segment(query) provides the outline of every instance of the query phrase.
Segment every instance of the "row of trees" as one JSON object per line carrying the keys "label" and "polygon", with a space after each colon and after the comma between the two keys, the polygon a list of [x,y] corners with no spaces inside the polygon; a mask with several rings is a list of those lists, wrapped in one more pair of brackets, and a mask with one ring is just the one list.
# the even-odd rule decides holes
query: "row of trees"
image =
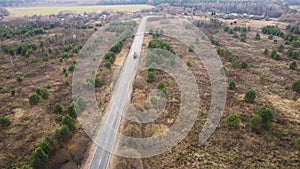
{"label": "row of trees", "polygon": [[2,40],[19,37],[23,37],[23,36],[27,37],[36,35],[40,34],[44,34],[46,31],[47,30],[52,29],[58,26],[60,26],[59,23],[47,23],[39,21],[35,21],[37,22],[25,23],[27,24],[13,25],[0,25],[0,39]]}
{"label": "row of trees", "polygon": [[17,54],[18,55],[20,55],[28,57],[37,49],[36,45],[33,43],[23,42],[25,43],[21,43],[16,47],[11,47],[4,45],[1,46],[2,51],[5,53],[9,54],[13,56]]}
{"label": "row of trees", "polygon": [[173,48],[166,42],[162,40],[154,39],[150,41],[148,45],[148,48],[157,48],[161,49],[166,50],[174,54],[175,54],[175,52]]}
{"label": "row of trees", "polygon": [[110,49],[105,55],[104,58],[105,62],[105,66],[108,68],[111,68],[111,66],[114,62],[116,58],[116,54],[121,52],[125,40],[133,34],[134,27],[136,27],[137,23],[134,21],[130,21],[126,22],[114,22],[112,23],[105,29],[106,31],[115,32],[118,34],[118,40]]}
{"label": "row of trees", "polygon": [[294,32],[296,31],[297,32],[296,30],[293,30],[293,32],[285,33],[279,28],[274,26],[268,26],[270,25],[263,27],[262,30],[263,33],[271,35],[278,36],[282,38],[286,41],[286,44],[291,44],[292,46],[297,48],[300,47],[300,37],[297,35],[293,33]]}
{"label": "row of trees", "polygon": [[[75,120],[77,117],[76,109],[85,109],[83,104],[82,101],[78,101],[78,104],[73,102],[68,106],[66,110],[66,114],[61,118],[60,123],[60,127],[55,130],[51,137],[46,137],[33,152],[32,152],[30,165],[26,165],[22,167],[25,168],[37,168],[35,169],[43,168],[44,166],[51,157],[56,149],[57,149],[65,142],[69,140],[72,136],[72,132],[74,132],[76,128],[76,124]],[[55,104],[53,108],[53,112],[61,114],[63,112],[63,108],[59,103]],[[76,107],[77,104],[77,108]]]}

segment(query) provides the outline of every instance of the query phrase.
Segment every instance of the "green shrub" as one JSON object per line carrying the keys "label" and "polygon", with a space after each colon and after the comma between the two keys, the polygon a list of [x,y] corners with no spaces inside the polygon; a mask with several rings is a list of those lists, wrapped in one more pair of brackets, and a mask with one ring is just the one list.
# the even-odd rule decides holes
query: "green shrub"
{"label": "green shrub", "polygon": [[266,48],[263,53],[266,57],[267,56],[269,55],[269,50]]}
{"label": "green shrub", "polygon": [[174,54],[175,54],[175,52],[173,48],[166,42],[162,40],[154,39],[150,41],[148,45],[149,48],[157,48],[161,49],[166,50]]}
{"label": "green shrub", "polygon": [[248,68],[249,64],[246,62],[242,62],[241,64],[241,68],[245,69]]}
{"label": "green shrub", "polygon": [[246,32],[242,32],[240,36],[242,36],[240,37],[246,39],[247,37],[247,36]]}
{"label": "green shrub", "polygon": [[15,89],[11,89],[10,94],[11,92],[11,96],[15,96],[15,91],[16,93]]}
{"label": "green shrub", "polygon": [[40,145],[40,146],[45,153],[49,156],[50,156],[54,148],[54,146],[52,140],[49,139],[51,138],[46,137],[42,142]]}
{"label": "green shrub", "polygon": [[193,67],[192,66],[191,62],[189,61],[186,62],[186,63],[189,68]]}
{"label": "green shrub", "polygon": [[63,59],[68,59],[68,55],[69,56],[67,52],[64,52],[62,56]]}
{"label": "green shrub", "polygon": [[262,128],[262,120],[260,116],[257,115],[255,116],[250,119],[250,124],[249,122],[250,126],[254,132],[259,132]]}
{"label": "green shrub", "polygon": [[99,77],[96,77],[95,80],[95,87],[101,87],[103,83],[102,82]]}
{"label": "green shrub", "polygon": [[74,118],[77,118],[77,115],[75,107],[75,103],[71,103],[67,108],[67,111],[68,115]]}
{"label": "green shrub", "polygon": [[64,66],[63,71],[64,74],[67,73],[67,70]]}
{"label": "green shrub", "polygon": [[267,108],[263,107],[262,106],[257,112],[255,116],[250,119],[250,125],[253,131],[258,132],[263,129],[269,129],[273,123],[274,121],[274,116],[273,111]]}
{"label": "green shrub", "polygon": [[271,58],[276,60],[280,60],[281,58],[281,57],[274,49],[271,54]]}
{"label": "green shrub", "polygon": [[53,108],[53,113],[54,113],[58,114],[63,112],[62,106],[58,103],[56,103]]}
{"label": "green shrub", "polygon": [[277,53],[273,56],[271,57],[275,60],[280,60],[281,58],[280,54]]}
{"label": "green shrub", "polygon": [[49,157],[43,150],[41,147],[39,147],[35,149],[32,154],[31,159],[31,164],[33,167],[34,168],[43,168],[44,163],[45,164]]}
{"label": "green shrub", "polygon": [[2,117],[4,118],[0,118],[0,127],[6,127],[10,125],[11,123],[11,122],[10,118],[6,117]]}
{"label": "green shrub", "polygon": [[65,74],[64,72],[65,77],[68,77],[69,75],[67,71]]}
{"label": "green shrub", "polygon": [[67,114],[67,115],[62,118],[62,124],[68,126],[69,129],[71,130],[75,130],[75,122],[73,118]]}
{"label": "green shrub", "polygon": [[69,128],[67,127],[69,126],[64,125],[63,124],[60,128],[56,129],[55,134],[54,132],[53,138],[57,140],[65,140],[69,139],[72,135],[72,134]]}
{"label": "green shrub", "polygon": [[300,93],[300,79],[299,79],[295,81],[294,80],[292,87],[293,90],[299,93]]}
{"label": "green shrub", "polygon": [[256,40],[260,40],[261,38],[259,33],[257,33],[255,37]]}
{"label": "green shrub", "polygon": [[225,120],[225,122],[229,127],[234,128],[240,128],[240,121],[237,115],[233,114],[229,115]]}
{"label": "green shrub", "polygon": [[273,111],[267,108],[264,107],[260,108],[257,112],[257,114],[260,118],[261,116],[262,128],[268,129],[274,121],[274,116]]}
{"label": "green shrub", "polygon": [[66,80],[65,82],[65,86],[69,86],[70,84],[70,82]]}
{"label": "green shrub", "polygon": [[35,94],[41,95],[41,88],[36,88],[35,92],[37,93]]}
{"label": "green shrub", "polygon": [[156,73],[153,71],[148,71],[147,78],[147,82],[150,83],[154,82],[155,81],[157,77],[156,78]]}
{"label": "green shrub", "polygon": [[115,59],[115,54],[111,51],[110,51],[106,53],[104,57],[105,61],[107,61],[111,63],[112,65],[114,63]]}
{"label": "green shrub", "polygon": [[105,62],[105,67],[109,69],[111,69],[111,63],[108,61]]}
{"label": "green shrub", "polygon": [[295,144],[297,149],[300,150],[300,137],[295,140]]}
{"label": "green shrub", "polygon": [[227,57],[232,56],[231,52],[227,49],[223,48],[221,48],[217,50],[218,55],[220,55],[222,57]]}
{"label": "green shrub", "polygon": [[224,31],[227,32],[228,32],[230,28],[227,26],[225,26]]}
{"label": "green shrub", "polygon": [[42,90],[41,88],[39,92],[40,94],[39,95],[44,99],[48,99],[49,95],[49,93],[47,89],[46,88],[42,88]]}
{"label": "green shrub", "polygon": [[231,90],[235,90],[236,89],[236,85],[235,81],[231,80],[229,83],[228,88]]}
{"label": "green shrub", "polygon": [[16,77],[17,82],[21,83],[23,81],[23,77],[18,76],[17,79]]}
{"label": "green shrub", "polygon": [[292,61],[289,66],[290,69],[293,70],[297,70],[298,66],[296,61]]}
{"label": "green shrub", "polygon": [[161,83],[160,81],[157,85],[157,89],[162,90],[166,88],[166,83],[161,81]]}
{"label": "green shrub", "polygon": [[285,47],[281,44],[278,48],[279,53],[280,52],[283,52]]}
{"label": "green shrub", "polygon": [[254,103],[254,101],[256,98],[256,92],[251,89],[250,90],[249,89],[245,95],[244,100],[249,103]]}
{"label": "green shrub", "polygon": [[74,71],[75,69],[75,64],[72,63],[70,67],[67,69],[70,71]]}
{"label": "green shrub", "polygon": [[236,33],[234,33],[233,36],[233,38],[239,38],[238,34]]}
{"label": "green shrub", "polygon": [[38,95],[37,94],[33,94],[29,96],[29,101],[30,105],[37,105],[39,103],[40,99]]}

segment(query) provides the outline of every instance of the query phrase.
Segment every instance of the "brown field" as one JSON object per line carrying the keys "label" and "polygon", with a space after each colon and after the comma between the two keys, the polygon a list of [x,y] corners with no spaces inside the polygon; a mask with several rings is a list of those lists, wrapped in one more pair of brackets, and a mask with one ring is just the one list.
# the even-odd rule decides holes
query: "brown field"
{"label": "brown field", "polygon": [[[300,72],[291,70],[287,67],[292,60],[281,52],[282,58],[279,62],[263,55],[264,48],[267,48],[271,51],[277,48],[280,44],[284,43],[282,39],[277,37],[278,43],[268,39],[268,36],[261,33],[261,28],[266,25],[276,25],[285,30],[286,23],[247,20],[236,20],[237,24],[232,26],[251,26],[246,42],[242,42],[221,29],[207,28],[202,28],[207,34],[214,31],[213,37],[220,42],[220,46],[215,46],[215,48],[226,48],[230,50],[234,56],[238,57],[239,61],[246,61],[251,66],[245,69],[234,67],[232,63],[228,62],[226,58],[221,58],[226,70],[226,75],[227,81],[234,80],[237,84],[237,90],[233,91],[228,90],[225,111],[220,125],[217,130],[209,140],[203,145],[198,143],[198,136],[202,128],[205,121],[210,103],[210,86],[207,72],[201,62],[193,53],[189,52],[187,46],[171,38],[165,37],[158,38],[169,43],[175,50],[177,54],[184,53],[184,61],[190,61],[192,64],[192,70],[196,76],[197,82],[201,89],[201,98],[199,118],[188,136],[169,152],[149,158],[141,159],[134,159],[114,157],[114,163],[113,168],[138,168],[142,166],[149,168],[268,168],[295,168],[299,167],[299,151],[296,150],[294,141],[300,134],[300,101],[299,103],[300,94],[291,90],[291,85],[293,81],[300,77]],[[139,73],[135,80],[139,83],[132,97],[133,102],[136,106],[136,108],[146,110],[149,108],[148,94],[156,85],[159,81],[163,81],[167,83],[167,93],[172,93],[172,97],[168,97],[168,103],[166,109],[160,117],[153,123],[145,125],[139,125],[124,119],[123,134],[135,137],[151,137],[159,134],[169,127],[176,118],[179,105],[173,100],[180,99],[176,96],[178,89],[172,78],[163,72],[158,71],[158,78],[154,83],[150,84],[146,82],[146,72]],[[249,120],[262,105],[275,111],[275,123],[270,131],[263,131],[259,134],[254,133],[249,126]],[[230,114],[237,114],[241,121],[241,129],[231,129],[226,126],[224,119]],[[258,96],[254,104],[246,103],[243,99],[245,93],[250,88],[256,91]],[[255,36],[258,31],[261,35],[261,40],[255,40]],[[228,25],[235,20],[222,20]],[[144,43],[147,44],[151,37],[147,36]],[[259,82],[262,76],[266,79],[264,83]],[[285,52],[291,46],[285,45]],[[127,147],[127,151],[134,151]]]}

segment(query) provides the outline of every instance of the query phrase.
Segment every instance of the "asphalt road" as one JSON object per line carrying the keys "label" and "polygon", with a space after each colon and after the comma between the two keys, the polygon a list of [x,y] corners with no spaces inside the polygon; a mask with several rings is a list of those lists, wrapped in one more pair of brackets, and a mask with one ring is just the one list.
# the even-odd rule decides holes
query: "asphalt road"
{"label": "asphalt road", "polygon": [[[120,123],[121,117],[126,104],[130,101],[129,97],[132,91],[131,84],[137,72],[136,71],[142,48],[143,41],[147,18],[143,17],[138,29],[129,53],[129,55],[125,61],[121,71],[121,73],[114,89],[112,96],[112,103],[107,115],[105,124],[106,123],[100,132],[98,140],[98,145],[95,151],[88,169],[107,169],[110,161],[111,153],[114,147],[115,142]],[[135,60],[133,57],[134,52],[137,52],[138,56]],[[105,151],[102,147],[105,147]]]}

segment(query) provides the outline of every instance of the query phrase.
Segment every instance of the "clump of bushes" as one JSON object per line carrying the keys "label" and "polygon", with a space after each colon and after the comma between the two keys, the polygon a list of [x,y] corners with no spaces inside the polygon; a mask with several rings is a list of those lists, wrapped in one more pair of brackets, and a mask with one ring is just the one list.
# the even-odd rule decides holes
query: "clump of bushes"
{"label": "clump of bushes", "polygon": [[49,155],[47,155],[41,147],[39,147],[35,149],[32,154],[31,161],[31,165],[35,168],[42,168],[42,167],[47,160],[49,159]]}
{"label": "clump of bushes", "polygon": [[40,100],[39,96],[35,93],[29,96],[29,101],[30,105],[37,105],[38,104]]}
{"label": "clump of bushes", "polygon": [[75,103],[71,103],[67,108],[67,111],[68,115],[74,118],[77,118],[76,108],[75,107]]}
{"label": "clump of bushes", "polygon": [[274,115],[273,111],[265,107],[261,107],[257,112],[255,116],[250,119],[250,127],[251,127],[253,131],[258,132],[262,129],[269,129],[273,123],[274,121]]}
{"label": "clump of bushes", "polygon": [[75,69],[75,64],[73,63],[69,66],[68,70],[70,71],[74,71]]}
{"label": "clump of bushes", "polygon": [[266,57],[267,56],[269,55],[269,50],[266,48],[263,53]]}
{"label": "clump of bushes", "polygon": [[256,98],[256,92],[254,90],[250,89],[250,91],[249,89],[245,95],[244,100],[248,103],[254,103],[254,101]]}
{"label": "clump of bushes", "polygon": [[249,123],[251,128],[252,128],[253,131],[258,132],[262,129],[262,121],[261,117],[257,116],[255,116],[251,118]]}
{"label": "clump of bushes", "polygon": [[160,81],[157,85],[157,89],[158,89],[164,93],[166,96],[167,91],[166,93],[166,83],[161,81],[161,83]]}
{"label": "clump of bushes", "polygon": [[244,61],[244,62],[241,63],[241,68],[245,69],[249,67],[249,64],[248,63]]}
{"label": "clump of bushes", "polygon": [[231,90],[235,90],[236,89],[236,85],[235,81],[231,80],[229,83],[228,88]]}
{"label": "clump of bushes", "polygon": [[166,42],[162,40],[154,39],[150,41],[148,45],[149,48],[157,48],[166,50],[174,54],[175,54],[175,52],[173,48]]}
{"label": "clump of bushes", "polygon": [[191,62],[189,61],[186,62],[186,63],[189,68],[193,67],[192,66]]}
{"label": "clump of bushes", "polygon": [[21,83],[23,81],[23,77],[18,76],[17,79],[16,77],[17,82]]}
{"label": "clump of bushes", "polygon": [[53,108],[53,113],[54,113],[58,114],[63,112],[63,110],[62,106],[58,103],[56,103]]}
{"label": "clump of bushes", "polygon": [[99,77],[96,77],[95,80],[95,87],[101,87],[103,83]]}
{"label": "clump of bushes", "polygon": [[10,118],[6,117],[2,117],[4,118],[0,118],[0,127],[6,127],[10,125],[11,123],[11,122]]}
{"label": "clump of bushes", "polygon": [[[116,58],[115,54],[111,51],[108,51],[105,55],[104,57],[105,61],[105,66],[108,68],[112,67],[111,66],[112,63],[113,64]],[[108,64],[109,62],[110,64]]]}
{"label": "clump of bushes", "polygon": [[281,44],[278,48],[279,53],[280,52],[283,52],[285,47]]}
{"label": "clump of bushes", "polygon": [[54,132],[53,138],[59,141],[61,141],[69,139],[72,135],[72,134],[69,128],[67,127],[69,126],[64,125],[63,124],[60,128],[56,129],[55,134]]}
{"label": "clump of bushes", "polygon": [[297,92],[300,93],[300,79],[297,79],[299,80],[294,81],[292,85],[292,89]]}
{"label": "clump of bushes", "polygon": [[49,93],[47,89],[45,88],[37,88],[36,90],[36,94],[40,95],[43,99],[48,99],[49,95]]}
{"label": "clump of bushes", "polygon": [[156,74],[155,70],[153,69],[148,69],[147,80],[148,83],[151,83],[155,81],[157,77]]}
{"label": "clump of bushes", "polygon": [[259,33],[257,33],[255,37],[256,40],[260,40],[261,38]]}
{"label": "clump of bushes", "polygon": [[227,49],[223,48],[221,48],[217,50],[218,55],[222,57],[227,57],[232,56],[231,52]]}
{"label": "clump of bushes", "polygon": [[229,115],[225,120],[225,122],[229,127],[234,128],[240,128],[240,121],[237,115],[233,114]]}
{"label": "clump of bushes", "polygon": [[69,129],[71,130],[75,130],[75,121],[72,117],[67,114],[68,115],[65,115],[62,119],[62,124],[68,126]]}
{"label": "clump of bushes", "polygon": [[281,58],[280,54],[277,53],[277,51],[273,50],[271,54],[271,58],[273,58],[275,60],[280,60]]}
{"label": "clump of bushes", "polygon": [[290,69],[293,70],[297,70],[298,66],[296,61],[292,61],[289,66]]}

